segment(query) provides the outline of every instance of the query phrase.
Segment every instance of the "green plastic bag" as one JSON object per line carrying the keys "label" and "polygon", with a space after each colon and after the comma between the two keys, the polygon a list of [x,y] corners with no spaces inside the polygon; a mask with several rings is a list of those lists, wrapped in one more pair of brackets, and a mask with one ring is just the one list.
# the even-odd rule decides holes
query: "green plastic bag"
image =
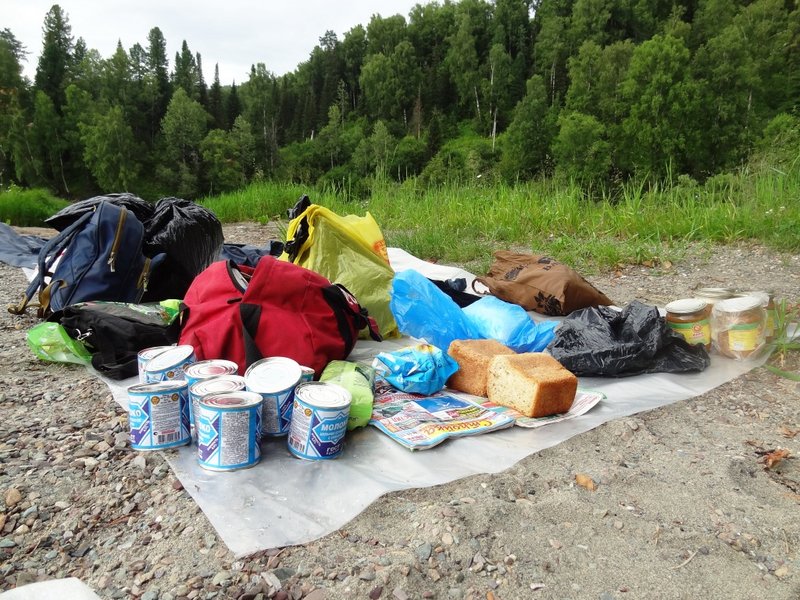
{"label": "green plastic bag", "polygon": [[375,374],[375,369],[370,366],[348,361],[333,360],[325,368],[320,377],[320,381],[338,384],[348,390],[351,394],[352,398],[347,427],[349,431],[367,425],[371,417],[373,402],[373,389]]}
{"label": "green plastic bag", "polygon": [[54,322],[43,322],[31,328],[27,333],[27,342],[34,354],[40,359],[49,361],[82,364],[86,365],[91,363],[91,354],[82,343],[70,337],[62,325]]}

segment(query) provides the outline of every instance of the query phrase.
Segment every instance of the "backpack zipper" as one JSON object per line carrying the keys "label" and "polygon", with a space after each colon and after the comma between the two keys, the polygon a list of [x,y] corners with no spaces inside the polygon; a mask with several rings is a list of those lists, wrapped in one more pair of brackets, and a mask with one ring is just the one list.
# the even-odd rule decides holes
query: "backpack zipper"
{"label": "backpack zipper", "polygon": [[147,287],[149,282],[149,274],[151,263],[151,258],[145,256],[144,266],[137,283],[137,288],[141,289],[142,294],[147,291]]}
{"label": "backpack zipper", "polygon": [[109,268],[112,273],[115,272],[115,264],[119,246],[121,242],[122,233],[127,215],[127,209],[122,209],[118,222],[108,261]]}

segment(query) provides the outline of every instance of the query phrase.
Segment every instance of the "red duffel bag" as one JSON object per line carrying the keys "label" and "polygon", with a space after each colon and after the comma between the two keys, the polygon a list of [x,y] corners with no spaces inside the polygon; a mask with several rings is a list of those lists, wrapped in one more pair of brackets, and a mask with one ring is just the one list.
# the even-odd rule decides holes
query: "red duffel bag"
{"label": "red duffel bag", "polygon": [[237,363],[241,375],[249,365],[260,359],[273,356],[285,356],[314,369],[317,378],[330,360],[345,360],[354,347],[360,330],[368,326],[372,338],[380,341],[376,323],[343,286],[334,284],[321,275],[292,263],[265,256],[260,259],[255,268],[236,264],[232,261],[219,261],[212,264],[194,279],[185,296],[179,344],[193,345],[197,360],[226,359]]}

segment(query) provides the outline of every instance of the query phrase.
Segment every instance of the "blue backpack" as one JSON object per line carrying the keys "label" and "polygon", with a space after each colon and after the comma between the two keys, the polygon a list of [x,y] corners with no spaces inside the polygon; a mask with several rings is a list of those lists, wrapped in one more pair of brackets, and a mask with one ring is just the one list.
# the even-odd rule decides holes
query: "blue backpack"
{"label": "blue backpack", "polygon": [[132,212],[123,207],[103,201],[93,210],[84,214],[45,244],[38,255],[38,271],[28,287],[20,304],[10,306],[8,310],[14,314],[22,314],[34,298],[38,295],[38,317],[44,317],[71,304],[93,300],[138,303],[147,287],[150,271],[165,257],[162,253],[152,259],[143,254],[144,227]]}

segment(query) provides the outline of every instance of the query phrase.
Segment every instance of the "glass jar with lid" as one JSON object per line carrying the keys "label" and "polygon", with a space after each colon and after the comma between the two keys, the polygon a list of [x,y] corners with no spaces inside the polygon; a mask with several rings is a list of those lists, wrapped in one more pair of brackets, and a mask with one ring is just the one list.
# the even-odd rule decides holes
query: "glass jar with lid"
{"label": "glass jar with lid", "polygon": [[765,332],[765,340],[768,342],[775,338],[775,311],[774,290],[769,290],[765,291],[759,290],[760,291],[741,292],[734,295],[737,297],[751,296],[760,298],[762,305],[766,311]]}
{"label": "glass jar with lid", "polygon": [[669,327],[684,337],[688,343],[693,345],[701,344],[709,351],[711,347],[711,332],[708,303],[702,299],[694,298],[689,298],[673,301],[666,305],[666,320]]}
{"label": "glass jar with lid", "polygon": [[737,359],[744,359],[760,349],[765,343],[766,310],[763,305],[763,298],[758,296],[742,296],[716,302],[712,312],[711,324],[713,333],[713,345],[722,355]]}
{"label": "glass jar with lid", "polygon": [[704,287],[696,290],[694,297],[706,301],[709,307],[709,311],[715,302],[731,298],[735,296],[735,289],[724,287]]}

